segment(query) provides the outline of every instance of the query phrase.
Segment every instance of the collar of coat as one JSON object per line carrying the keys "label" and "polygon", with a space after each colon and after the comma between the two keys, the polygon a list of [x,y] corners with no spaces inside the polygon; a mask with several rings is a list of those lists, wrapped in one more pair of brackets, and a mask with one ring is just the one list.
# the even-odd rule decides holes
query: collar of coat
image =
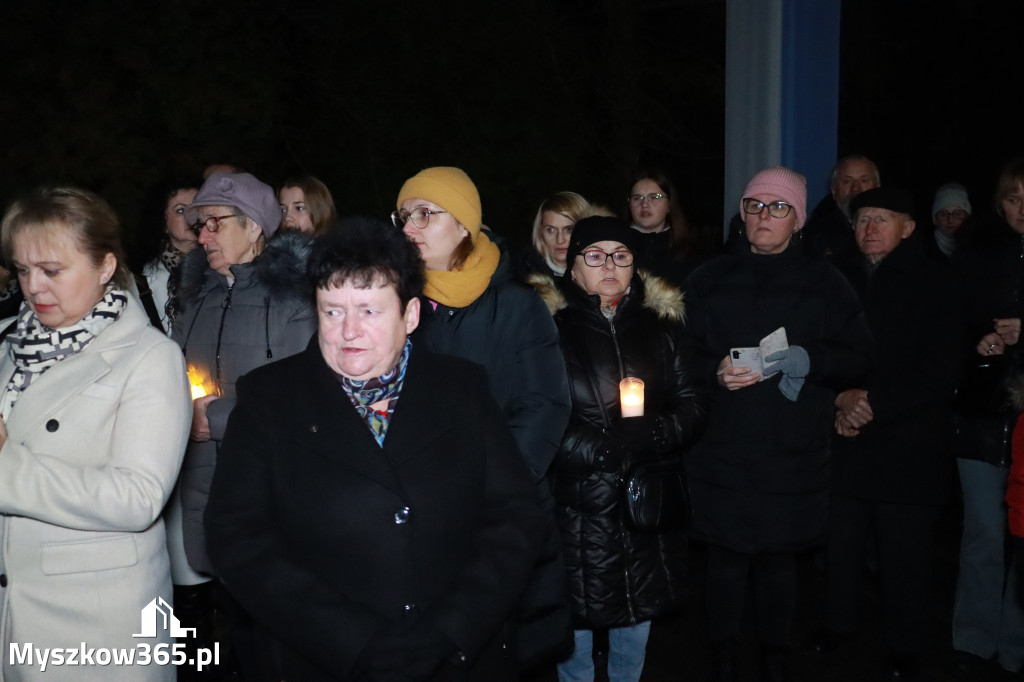
{"label": "collar of coat", "polygon": [[[307,265],[313,240],[309,235],[295,230],[279,230],[267,243],[266,247],[251,263],[232,267],[237,283],[250,279],[269,288],[277,296],[302,299],[312,295],[312,287],[307,277]],[[209,289],[226,280],[224,276],[211,270],[204,249],[198,245],[181,261],[177,299],[179,309],[184,309],[197,300]]]}
{"label": "collar of coat", "polygon": [[[652,311],[661,318],[682,323],[685,318],[684,293],[665,280],[646,271],[640,269],[633,279],[633,290],[640,289],[643,297],[642,306]],[[568,299],[553,277],[543,273],[534,273],[527,278],[527,283],[536,289],[548,306],[549,312],[553,315],[568,306]],[[638,279],[641,286],[636,286]]]}

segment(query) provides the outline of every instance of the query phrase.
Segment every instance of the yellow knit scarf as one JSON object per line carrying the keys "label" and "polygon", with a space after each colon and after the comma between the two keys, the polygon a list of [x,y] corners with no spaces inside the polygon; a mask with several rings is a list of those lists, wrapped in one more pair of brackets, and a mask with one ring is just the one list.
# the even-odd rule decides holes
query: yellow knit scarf
{"label": "yellow knit scarf", "polygon": [[497,246],[489,240],[482,231],[474,242],[474,248],[460,270],[449,271],[433,270],[426,270],[427,283],[424,288],[424,293],[427,297],[444,305],[456,308],[466,307],[478,298],[487,287],[498,265],[500,252]]}

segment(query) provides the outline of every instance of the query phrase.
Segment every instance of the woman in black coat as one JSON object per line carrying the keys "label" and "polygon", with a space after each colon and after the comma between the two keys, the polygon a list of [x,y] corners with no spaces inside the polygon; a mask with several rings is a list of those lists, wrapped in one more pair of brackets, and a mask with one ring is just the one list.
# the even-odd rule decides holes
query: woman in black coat
{"label": "woman in black coat", "polygon": [[230,417],[206,512],[210,557],[226,588],[252,618],[250,655],[243,658],[245,680],[397,682],[401,680],[512,682],[518,678],[506,622],[521,594],[534,563],[545,523],[536,492],[481,367],[460,359],[434,355],[407,340],[419,320],[420,263],[415,249],[401,234],[377,222],[352,221],[318,241],[308,267],[316,285],[320,328],[305,351],[248,373],[238,384],[238,402]]}
{"label": "woman in black coat", "polygon": [[[704,435],[686,457],[694,508],[693,536],[710,544],[706,596],[716,680],[735,680],[735,640],[740,631],[748,576],[753,574],[758,632],[763,645],[765,677],[785,680],[786,644],[796,600],[795,552],[823,542],[827,516],[830,432],[833,422],[833,393],[861,379],[867,370],[871,341],[859,299],[840,273],[827,261],[806,256],[792,237],[802,227],[806,214],[806,188],[803,176],[781,166],[760,171],[749,183],[740,202],[746,230],[736,235],[731,252],[698,268],[687,281],[687,330],[695,343],[697,379],[709,385],[708,425]],[[731,348],[753,347],[779,327],[785,327],[789,348],[765,359],[776,361],[764,379],[749,367],[732,365]]]}
{"label": "woman in black coat", "polygon": [[[682,448],[690,443],[703,415],[685,365],[682,330],[683,307],[681,293],[658,279],[643,280],[633,268],[633,233],[623,222],[611,217],[590,217],[577,222],[567,253],[568,268],[556,297],[550,298],[570,379],[573,412],[553,466],[556,507],[568,572],[568,587],[574,618],[576,652],[557,667],[561,682],[593,680],[592,631],[609,628],[608,680],[622,682],[639,680],[651,619],[681,604],[686,554],[685,532],[635,533],[625,526],[623,476],[633,465],[653,458],[680,457]],[[620,417],[619,381],[629,375],[645,381],[644,416],[625,418]]]}

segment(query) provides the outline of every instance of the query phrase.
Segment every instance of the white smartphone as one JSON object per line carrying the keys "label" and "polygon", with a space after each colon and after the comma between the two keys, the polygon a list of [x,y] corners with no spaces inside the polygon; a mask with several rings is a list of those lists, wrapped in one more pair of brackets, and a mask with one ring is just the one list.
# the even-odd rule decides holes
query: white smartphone
{"label": "white smartphone", "polygon": [[763,367],[760,348],[756,347],[746,347],[742,348],[733,348],[729,351],[733,367],[749,367],[752,373],[762,373]]}

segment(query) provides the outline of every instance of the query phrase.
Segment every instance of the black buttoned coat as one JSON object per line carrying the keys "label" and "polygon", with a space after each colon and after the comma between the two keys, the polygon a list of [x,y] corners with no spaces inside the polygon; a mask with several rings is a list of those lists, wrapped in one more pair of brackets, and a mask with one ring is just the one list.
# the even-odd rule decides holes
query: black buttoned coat
{"label": "black buttoned coat", "polygon": [[863,380],[847,387],[865,389],[874,417],[855,438],[832,434],[833,466],[832,491],[834,495],[877,502],[939,506],[947,501],[953,462],[949,446],[952,435],[950,412],[954,397],[964,336],[960,317],[962,308],[949,265],[928,257],[917,236],[905,240],[879,263],[870,277],[863,264],[843,270],[863,302],[867,321],[876,343],[871,369]]}
{"label": "black buttoned coat", "polygon": [[210,557],[219,576],[262,632],[257,638],[260,653],[268,657],[268,680],[358,680],[355,663],[371,636],[400,618],[426,618],[456,644],[468,665],[463,673],[445,665],[444,679],[483,679],[470,667],[475,657],[495,639],[524,586],[536,556],[542,523],[535,489],[505,421],[488,390],[484,371],[475,364],[413,348],[404,384],[381,449],[322,358],[315,337],[305,352],[253,371],[238,383],[238,403],[230,418],[206,513]]}

